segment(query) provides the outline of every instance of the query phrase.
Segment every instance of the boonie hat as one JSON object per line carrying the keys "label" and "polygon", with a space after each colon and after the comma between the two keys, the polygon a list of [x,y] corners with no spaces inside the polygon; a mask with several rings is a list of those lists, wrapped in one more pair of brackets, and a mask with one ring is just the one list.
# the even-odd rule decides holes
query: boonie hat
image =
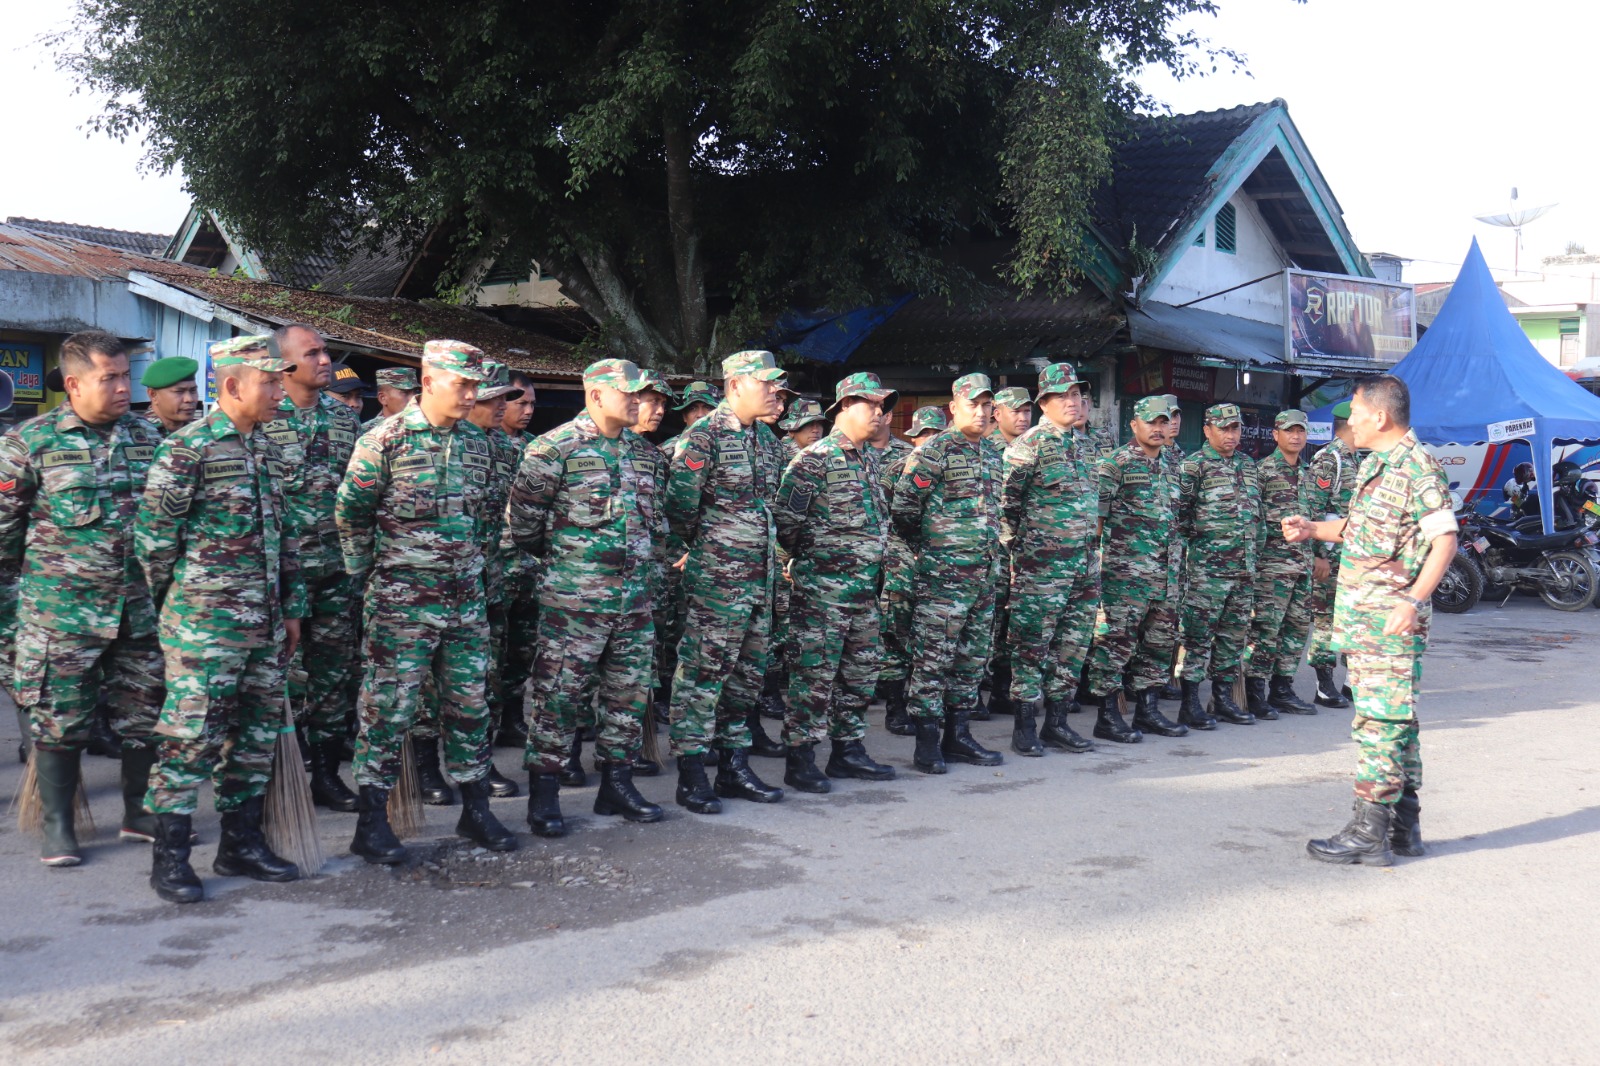
{"label": "boonie hat", "polygon": [[484,382],[477,392],[477,401],[482,402],[503,397],[510,399],[520,398],[524,390],[510,383],[510,367],[501,361],[485,360],[483,366],[485,375]]}
{"label": "boonie hat", "polygon": [[821,422],[825,419],[820,403],[814,400],[801,398],[791,404],[786,418],[778,423],[779,428],[789,432],[793,432],[812,422]]}
{"label": "boonie hat", "polygon": [[876,401],[885,411],[892,410],[898,398],[897,392],[884,388],[880,379],[875,373],[859,372],[840,380],[836,385],[836,399],[826,412],[831,416],[835,414],[845,398],[862,397]]}
{"label": "boonie hat", "polygon": [[943,431],[948,425],[948,419],[943,406],[925,406],[917,409],[912,415],[907,436],[915,438],[923,434]]}
{"label": "boonie hat", "polygon": [[682,411],[694,404],[699,403],[714,407],[722,400],[721,392],[715,385],[702,381],[691,381],[684,389],[680,396],[680,401],[673,410]]}

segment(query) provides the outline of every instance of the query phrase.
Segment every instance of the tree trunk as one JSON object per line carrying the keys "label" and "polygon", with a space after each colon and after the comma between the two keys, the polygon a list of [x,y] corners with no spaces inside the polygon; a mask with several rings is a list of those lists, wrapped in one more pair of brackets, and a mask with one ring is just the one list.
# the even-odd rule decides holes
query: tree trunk
{"label": "tree trunk", "polygon": [[667,186],[667,210],[678,299],[678,313],[683,357],[691,359],[699,357],[709,343],[709,334],[704,267],[700,253],[700,237],[696,223],[691,168],[691,135],[687,125],[669,113],[664,120],[664,138]]}
{"label": "tree trunk", "polygon": [[630,359],[642,366],[675,367],[682,354],[648,320],[633,299],[626,281],[616,268],[608,249],[585,241],[569,231],[566,235],[573,251],[571,258],[565,255],[551,255],[543,265],[560,281],[564,289],[593,317],[612,333],[609,346],[614,357]]}

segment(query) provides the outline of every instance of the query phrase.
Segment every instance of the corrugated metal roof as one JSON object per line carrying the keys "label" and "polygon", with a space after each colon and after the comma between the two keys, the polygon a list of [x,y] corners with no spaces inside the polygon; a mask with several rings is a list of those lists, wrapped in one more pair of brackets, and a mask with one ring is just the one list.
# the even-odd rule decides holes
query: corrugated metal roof
{"label": "corrugated metal roof", "polygon": [[160,256],[172,238],[171,233],[150,233],[11,216],[5,220],[7,224],[21,227],[37,233],[86,241],[140,254]]}
{"label": "corrugated metal roof", "polygon": [[0,223],[0,270],[16,270],[40,274],[81,277],[99,280],[126,279],[130,270],[166,269],[185,274],[205,274],[197,268],[74,238],[43,234],[21,226]]}

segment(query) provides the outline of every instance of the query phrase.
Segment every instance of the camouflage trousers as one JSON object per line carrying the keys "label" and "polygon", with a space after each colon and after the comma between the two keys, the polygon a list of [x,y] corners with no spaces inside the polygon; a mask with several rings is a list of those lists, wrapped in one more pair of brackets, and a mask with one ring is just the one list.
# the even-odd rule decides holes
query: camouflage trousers
{"label": "camouflage trousers", "polygon": [[673,755],[703,754],[710,742],[723,749],[748,748],[752,740],[745,720],[759,699],[767,665],[771,618],[769,594],[763,586],[725,600],[686,591],[682,641],[678,646],[671,701],[671,742]]}
{"label": "camouflage trousers", "polygon": [[999,571],[995,586],[995,603],[991,661],[988,667],[991,671],[1001,663],[1009,661],[1012,657],[1008,639],[1011,596],[1011,577],[1010,552],[1002,548],[999,565]]}
{"label": "camouflage trousers", "polygon": [[1334,558],[1330,575],[1326,582],[1312,579],[1309,603],[1311,634],[1308,646],[1308,661],[1313,668],[1331,668],[1337,666],[1339,655],[1334,646],[1334,611],[1339,573],[1338,560]]}
{"label": "camouflage trousers", "polygon": [[92,719],[104,686],[112,714],[110,725],[121,737],[136,741],[152,735],[164,696],[161,649],[155,635],[132,636],[126,610],[116,638],[58,632],[25,620],[17,630],[14,672],[15,704],[27,715],[32,741],[44,750],[76,750],[87,746]]}
{"label": "camouflage trousers", "polygon": [[883,568],[883,587],[879,597],[880,629],[882,640],[880,679],[886,681],[904,681],[909,677],[911,662],[910,650],[911,628],[914,610],[913,577],[914,562],[899,537],[892,535]]}
{"label": "camouflage trousers", "polygon": [[488,671],[488,628],[480,579],[433,571],[411,570],[376,573],[369,583],[364,616],[366,668],[359,703],[360,727],[352,770],[358,784],[392,789],[398,777],[403,739],[419,714],[424,679],[432,675],[437,689],[445,762],[451,777],[462,783],[480,779],[489,771],[488,708],[485,699],[485,681]]}
{"label": "camouflage trousers", "polygon": [[213,783],[215,808],[221,813],[236,810],[252,798],[264,795],[272,777],[274,748],[286,720],[285,696],[287,680],[280,647],[239,648],[223,641],[197,641],[163,617],[160,630],[169,689],[156,731],[161,738],[144,805],[154,814],[193,814],[197,808],[199,787],[208,779]]}
{"label": "camouflage trousers", "polygon": [[19,572],[18,564],[11,562],[0,562],[0,687],[11,693],[16,646]]}
{"label": "camouflage trousers", "polygon": [[1118,692],[1125,672],[1131,672],[1138,690],[1164,685],[1169,677],[1176,639],[1176,616],[1168,597],[1168,582],[1162,578],[1139,579],[1102,577],[1101,608],[1089,657],[1087,688],[1094,697]]}
{"label": "camouflage trousers", "polygon": [[984,671],[993,651],[995,590],[992,567],[978,573],[963,569],[942,573],[917,575],[911,631],[911,673],[907,691],[907,708],[914,717],[940,720],[946,711],[969,710],[975,706]]}
{"label": "camouflage trousers", "polygon": [[288,672],[290,697],[309,742],[314,745],[345,735],[349,696],[357,668],[358,603],[352,579],[343,571],[306,580],[311,616],[302,621],[302,639]]}
{"label": "camouflage trousers", "polygon": [[503,639],[501,643],[500,678],[500,698],[505,699],[520,698],[526,691],[531,674],[537,645],[538,605],[538,581],[535,575],[519,574],[507,580]]}
{"label": "camouflage trousers", "polygon": [[851,604],[832,604],[797,590],[790,603],[794,645],[782,742],[790,747],[818,743],[826,737],[842,741],[863,739],[867,729],[865,714],[880,674],[881,632],[877,603]]}
{"label": "camouflage trousers", "polygon": [[1249,677],[1265,678],[1273,676],[1293,678],[1297,673],[1310,631],[1311,577],[1305,569],[1289,572],[1275,568],[1261,568],[1255,576],[1253,592],[1254,616],[1250,630],[1250,658],[1246,672]]}
{"label": "camouflage trousers", "polygon": [[[1072,573],[1050,583],[1031,581],[1028,586],[1012,588],[1012,609],[1008,632],[1013,670],[1010,695],[1013,701],[1067,701],[1073,698],[1093,639],[1101,591],[1099,561],[1094,551],[1080,555]],[[1049,591],[1035,591],[1042,586]]]}
{"label": "camouflage trousers", "polygon": [[602,761],[628,762],[640,751],[650,685],[651,649],[654,637],[653,620],[648,612],[612,613],[573,611],[544,606],[539,615],[538,649],[533,670],[528,733],[524,762],[529,771],[558,774],[565,764],[577,729],[597,718],[596,758]]}
{"label": "camouflage trousers", "polygon": [[685,596],[682,584],[682,571],[669,567],[661,605],[654,613],[656,637],[656,685],[659,692],[667,692],[670,688],[677,664],[677,649],[683,635],[682,623],[685,607]]}
{"label": "camouflage trousers", "polygon": [[1251,624],[1254,587],[1250,577],[1219,576],[1192,570],[1186,577],[1183,608],[1179,618],[1181,643],[1184,651],[1183,680],[1193,682],[1207,679],[1226,682],[1235,680],[1239,675]]}
{"label": "camouflage trousers", "polygon": [[[487,725],[488,734],[492,740],[498,726],[499,694],[502,690],[502,672],[505,649],[506,614],[503,607],[491,605],[486,610],[488,640],[486,646],[488,659],[484,679],[485,702],[488,714]],[[409,731],[415,739],[437,739],[441,734],[439,684],[437,674],[432,673],[423,679],[417,714]]]}
{"label": "camouflage trousers", "polygon": [[768,661],[766,679],[771,682],[783,677],[787,671],[792,670],[794,657],[796,651],[792,637],[791,624],[793,587],[787,575],[780,568],[775,575],[773,589],[773,615],[770,631]]}
{"label": "camouflage trousers", "polygon": [[1421,655],[1382,655],[1349,651],[1349,682],[1353,691],[1356,714],[1351,733],[1360,750],[1355,786],[1356,797],[1370,802],[1392,804],[1400,800],[1403,789],[1420,789],[1422,782],[1419,725],[1415,710],[1421,679]]}

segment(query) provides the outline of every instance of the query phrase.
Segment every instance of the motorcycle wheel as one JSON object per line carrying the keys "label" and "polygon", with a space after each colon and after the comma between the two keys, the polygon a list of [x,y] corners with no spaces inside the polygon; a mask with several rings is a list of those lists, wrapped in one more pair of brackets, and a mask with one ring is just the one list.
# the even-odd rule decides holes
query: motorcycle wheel
{"label": "motorcycle wheel", "polygon": [[1435,610],[1449,614],[1463,614],[1473,609],[1478,603],[1482,595],[1484,578],[1476,563],[1464,554],[1457,553],[1432,595],[1432,605]]}
{"label": "motorcycle wheel", "polygon": [[1540,583],[1539,595],[1550,607],[1565,611],[1581,611],[1593,604],[1600,581],[1600,571],[1585,553],[1574,551],[1549,552],[1541,561],[1541,566],[1551,570],[1551,578]]}

